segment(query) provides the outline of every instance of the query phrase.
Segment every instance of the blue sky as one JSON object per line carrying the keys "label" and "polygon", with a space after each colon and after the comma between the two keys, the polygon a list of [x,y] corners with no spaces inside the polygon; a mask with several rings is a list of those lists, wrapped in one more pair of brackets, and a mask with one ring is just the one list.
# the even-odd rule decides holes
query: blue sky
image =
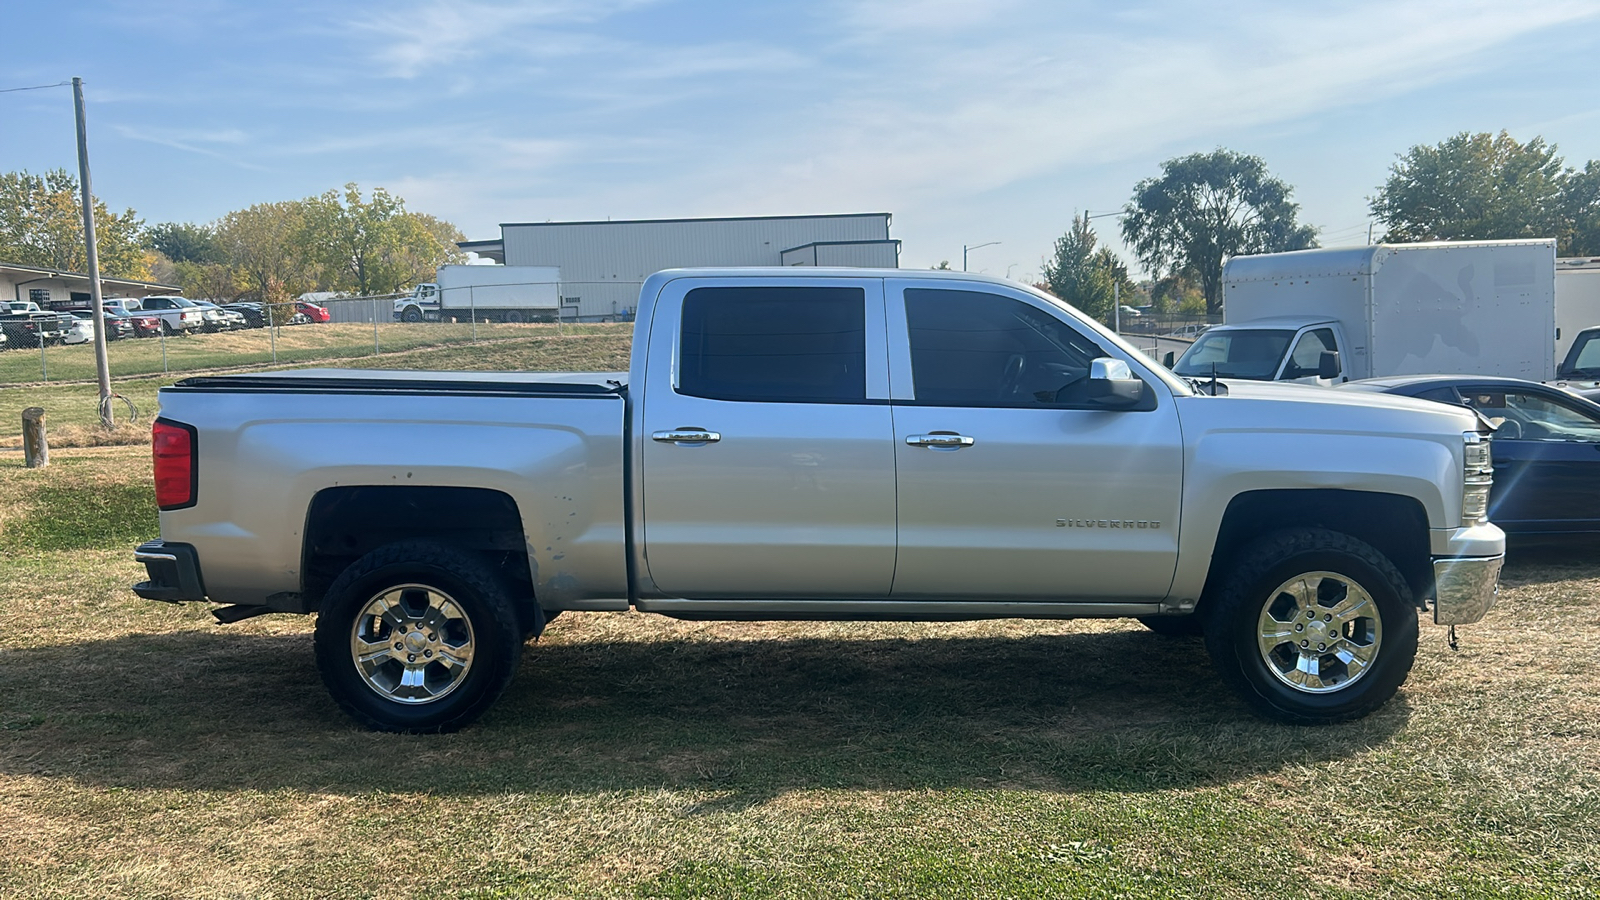
{"label": "blue sky", "polygon": [[[1367,204],[1398,152],[1466,130],[1545,136],[1574,164],[1600,156],[1600,2],[1593,0],[1394,0],[1316,4],[1225,0],[1202,3],[979,0],[810,0],[803,2],[588,0],[225,3],[208,0],[6,4],[0,14],[9,45],[0,58],[0,89],[85,78],[95,192],[115,208],[134,207],[146,221],[206,221],[252,203],[302,197],[353,181],[398,192],[414,208],[451,219],[472,239],[494,238],[505,221],[892,211],[906,267],[960,260],[962,245],[1001,241],[971,254],[971,268],[1020,277],[1034,273],[1077,209],[1115,210],[1164,158],[1221,146],[1262,156],[1271,170],[1295,186],[1303,219],[1323,229],[1325,245],[1364,242]],[[70,90],[0,93],[0,171],[75,166]],[[1096,222],[1104,238],[1115,238],[1115,219]]]}

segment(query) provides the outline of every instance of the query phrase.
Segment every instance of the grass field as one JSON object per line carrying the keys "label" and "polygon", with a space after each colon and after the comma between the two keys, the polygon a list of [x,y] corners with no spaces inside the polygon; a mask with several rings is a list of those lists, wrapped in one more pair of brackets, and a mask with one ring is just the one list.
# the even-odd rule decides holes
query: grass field
{"label": "grass field", "polygon": [[[631,324],[564,326],[560,334],[550,325],[480,325],[482,340],[474,342],[456,340],[432,345],[422,344],[372,355],[371,325],[321,325],[284,328],[279,343],[279,361],[299,360],[298,365],[323,365],[343,367],[499,371],[626,371],[631,340]],[[47,425],[54,435],[63,426],[61,445],[77,445],[96,441],[92,427],[98,422],[98,395],[91,352],[87,346],[48,348],[51,354],[72,353],[76,369],[67,370],[85,380],[72,383],[51,382],[7,383],[22,352],[0,353],[0,447],[20,446],[20,412],[27,407],[40,406],[47,410]],[[170,340],[169,359],[175,363],[173,375],[114,378],[113,390],[129,398],[140,413],[139,434],[144,432],[157,409],[157,390],[195,371],[235,371],[237,366],[270,369],[270,353],[264,357],[249,343],[267,340],[265,330],[194,336]],[[466,327],[433,324],[384,326],[418,337]],[[159,346],[152,340],[136,342],[147,366],[154,351],[154,371],[160,373]],[[184,345],[186,369],[178,371],[176,346]],[[127,408],[117,404],[116,419],[126,419]],[[125,341],[112,345],[113,357],[122,344],[133,343]],[[32,378],[38,378],[36,351]]]}
{"label": "grass field", "polygon": [[[1512,554],[1498,608],[1451,653],[1440,629],[1426,625],[1416,668],[1399,698],[1365,721],[1329,728],[1289,728],[1258,721],[1215,678],[1198,641],[1163,639],[1127,622],[914,624],[685,623],[639,614],[565,614],[525,650],[521,675],[479,723],[456,736],[404,737],[360,731],[329,700],[313,668],[309,618],[274,616],[218,627],[203,608],[139,601],[126,587],[143,576],[130,548],[157,531],[146,446],[54,450],[49,469],[25,470],[15,450],[0,458],[0,897],[1064,897],[1600,897],[1600,653],[1600,568],[1591,551]],[[626,365],[627,331],[424,349],[350,364],[429,368],[618,370]],[[60,420],[93,421],[94,386],[0,389],[5,420],[36,400]],[[118,386],[152,402],[158,378]]]}
{"label": "grass field", "polygon": [[[305,364],[327,360],[343,360],[375,356],[374,330],[371,324],[332,323],[279,328],[275,342],[268,328],[166,338],[124,339],[107,344],[108,365],[113,379],[190,372],[231,367]],[[477,341],[490,342],[556,334],[555,325],[527,324],[480,324],[475,331],[470,325],[447,323],[379,324],[376,343],[381,355],[431,347],[469,345]],[[0,386],[47,381],[92,381],[97,377],[92,344],[46,347],[42,364],[39,350],[15,349],[0,353]],[[612,325],[564,325],[563,334],[598,334],[631,333],[631,324]]]}
{"label": "grass field", "polygon": [[530,645],[513,688],[480,723],[455,736],[403,737],[359,731],[331,703],[314,672],[308,619],[282,616],[217,627],[202,608],[141,602],[126,587],[141,576],[129,548],[156,531],[143,447],[61,450],[49,470],[22,470],[16,453],[0,453],[0,814],[0,897],[267,897],[386,896],[493,897],[1594,896],[1600,881],[1600,690],[1593,648],[1600,639],[1600,566],[1549,555],[1512,561],[1499,607],[1452,653],[1432,626],[1403,695],[1368,720],[1335,728],[1288,728],[1255,720],[1214,678],[1198,642],[1166,640],[1127,623],[831,624],[691,624],[637,614],[566,614]]}

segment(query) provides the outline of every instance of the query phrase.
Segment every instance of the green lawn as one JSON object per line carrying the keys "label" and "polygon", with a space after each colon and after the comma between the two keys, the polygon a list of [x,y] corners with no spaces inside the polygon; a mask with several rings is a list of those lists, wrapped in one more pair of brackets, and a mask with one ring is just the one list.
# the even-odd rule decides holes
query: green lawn
{"label": "green lawn", "polygon": [[1600,880],[1600,690],[1591,649],[1600,639],[1600,567],[1579,557],[1522,554],[1509,565],[1499,607],[1452,652],[1430,625],[1411,680],[1395,702],[1365,721],[1331,728],[1283,728],[1254,718],[1220,686],[1196,641],[1163,639],[1130,623],[813,624],[687,623],[639,614],[564,614],[527,652],[513,688],[480,722],[455,736],[405,737],[360,731],[328,699],[314,671],[308,618],[277,616],[218,627],[201,607],[141,602],[126,587],[140,576],[129,549],[156,531],[143,447],[61,450],[49,470],[22,470],[16,454],[0,453],[0,702],[0,896],[33,897],[1265,897],[1593,897]]}

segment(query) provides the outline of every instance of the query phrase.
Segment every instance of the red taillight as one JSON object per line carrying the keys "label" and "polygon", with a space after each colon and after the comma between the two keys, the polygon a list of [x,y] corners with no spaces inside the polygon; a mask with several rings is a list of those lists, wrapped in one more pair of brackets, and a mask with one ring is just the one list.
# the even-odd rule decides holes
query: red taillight
{"label": "red taillight", "polygon": [[197,472],[195,457],[195,430],[190,426],[159,419],[154,422],[152,430],[155,491],[158,507],[163,510],[182,508],[195,505]]}

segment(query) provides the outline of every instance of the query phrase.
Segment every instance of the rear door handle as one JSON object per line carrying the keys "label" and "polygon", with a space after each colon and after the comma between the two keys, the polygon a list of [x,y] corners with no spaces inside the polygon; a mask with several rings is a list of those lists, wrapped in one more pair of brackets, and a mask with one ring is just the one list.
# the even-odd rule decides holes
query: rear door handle
{"label": "rear door handle", "polygon": [[720,433],[696,429],[679,429],[653,432],[651,436],[654,441],[666,443],[689,444],[699,444],[714,443],[721,440]]}
{"label": "rear door handle", "polygon": [[937,433],[908,435],[905,440],[908,445],[915,446],[924,446],[936,449],[955,450],[975,444],[975,438],[954,433]]}

